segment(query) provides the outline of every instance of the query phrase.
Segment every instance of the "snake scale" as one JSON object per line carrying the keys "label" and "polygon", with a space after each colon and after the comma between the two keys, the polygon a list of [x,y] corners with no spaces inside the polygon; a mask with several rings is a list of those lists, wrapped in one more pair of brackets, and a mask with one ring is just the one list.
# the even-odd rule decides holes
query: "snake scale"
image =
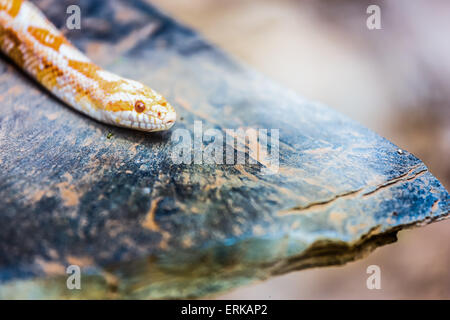
{"label": "snake scale", "polygon": [[0,0],[0,50],[11,59],[22,69],[57,97],[73,108],[101,122],[118,126],[144,131],[158,131],[170,129],[176,120],[176,112],[166,99],[154,90],[136,81],[124,78],[103,69],[94,63],[85,55],[71,44],[63,35],[45,16],[36,6],[26,0]]}

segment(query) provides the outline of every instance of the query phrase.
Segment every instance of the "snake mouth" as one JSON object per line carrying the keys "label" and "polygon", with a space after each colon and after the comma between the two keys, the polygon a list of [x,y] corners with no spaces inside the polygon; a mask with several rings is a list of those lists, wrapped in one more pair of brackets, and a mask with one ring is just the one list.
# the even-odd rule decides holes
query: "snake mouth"
{"label": "snake mouth", "polygon": [[175,123],[176,119],[176,112],[168,112],[162,120],[162,123],[166,125],[169,128]]}
{"label": "snake mouth", "polygon": [[173,126],[174,122],[168,123],[158,123],[156,124],[152,123],[136,122],[128,121],[124,121],[126,122],[116,123],[115,125],[127,128],[131,128],[140,131],[149,132],[162,131],[170,129]]}
{"label": "snake mouth", "polygon": [[142,113],[137,115],[129,111],[120,111],[122,112],[110,113],[111,112],[104,114],[103,120],[107,123],[113,124],[117,126],[134,129],[140,131],[150,132],[157,131],[161,131],[170,129],[174,124],[176,120],[176,112],[171,111],[159,118],[146,115]]}
{"label": "snake mouth", "polygon": [[171,111],[166,113],[163,117],[154,119],[153,124],[152,122],[148,123],[142,123],[138,124],[138,126],[133,128],[138,130],[151,132],[154,131],[161,131],[170,129],[174,124],[176,121],[176,113],[175,111]]}

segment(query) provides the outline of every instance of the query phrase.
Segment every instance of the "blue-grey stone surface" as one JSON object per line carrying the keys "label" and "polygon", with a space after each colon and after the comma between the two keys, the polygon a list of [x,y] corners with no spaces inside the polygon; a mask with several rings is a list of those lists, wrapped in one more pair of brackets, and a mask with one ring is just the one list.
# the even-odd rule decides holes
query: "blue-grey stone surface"
{"label": "blue-grey stone surface", "polygon": [[[193,32],[163,15],[142,0],[94,1],[78,1],[82,11],[82,30],[67,31],[67,37],[99,64],[114,72],[140,81],[162,92],[178,111],[178,121],[170,132],[145,133],[103,125],[74,111],[48,94],[3,57],[0,61],[0,246],[0,298],[170,298],[201,297],[274,275],[309,267],[339,264],[361,257],[378,246],[395,241],[397,230],[445,218],[449,212],[449,195],[441,184],[416,157],[346,117],[320,104],[306,101],[238,63]],[[195,120],[202,121],[203,130],[249,128],[279,129],[279,170],[271,175],[264,171],[268,163],[226,165],[175,164],[170,155],[177,142],[170,139],[174,130],[186,128],[192,133]],[[64,27],[65,8],[74,1],[36,1],[58,27]],[[67,290],[66,267],[77,264],[82,270],[82,290]]]}

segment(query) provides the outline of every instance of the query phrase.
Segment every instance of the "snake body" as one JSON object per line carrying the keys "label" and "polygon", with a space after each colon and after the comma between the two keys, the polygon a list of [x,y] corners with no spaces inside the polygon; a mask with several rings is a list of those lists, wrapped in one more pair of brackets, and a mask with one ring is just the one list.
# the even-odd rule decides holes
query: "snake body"
{"label": "snake body", "polygon": [[26,0],[0,0],[0,48],[2,52],[13,60],[15,64],[25,71],[52,93],[73,108],[101,122],[118,126],[144,131],[159,131],[169,129],[174,123],[176,119],[175,109],[156,91],[136,81],[124,78],[103,69],[94,63],[85,55],[71,44],[63,35],[44,15],[36,6]]}

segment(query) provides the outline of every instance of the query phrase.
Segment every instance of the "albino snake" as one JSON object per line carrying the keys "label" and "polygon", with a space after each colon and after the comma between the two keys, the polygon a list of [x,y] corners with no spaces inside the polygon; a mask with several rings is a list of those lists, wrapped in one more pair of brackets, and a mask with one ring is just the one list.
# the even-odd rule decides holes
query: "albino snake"
{"label": "albino snake", "polygon": [[124,78],[104,70],[90,61],[85,55],[73,46],[51,22],[47,20],[41,11],[35,5],[23,0],[0,0],[0,50],[9,57],[20,67],[56,96],[75,109],[101,122],[118,126],[144,131],[157,131],[169,129],[174,123],[176,119],[176,114],[173,108],[160,94],[138,82]]}

